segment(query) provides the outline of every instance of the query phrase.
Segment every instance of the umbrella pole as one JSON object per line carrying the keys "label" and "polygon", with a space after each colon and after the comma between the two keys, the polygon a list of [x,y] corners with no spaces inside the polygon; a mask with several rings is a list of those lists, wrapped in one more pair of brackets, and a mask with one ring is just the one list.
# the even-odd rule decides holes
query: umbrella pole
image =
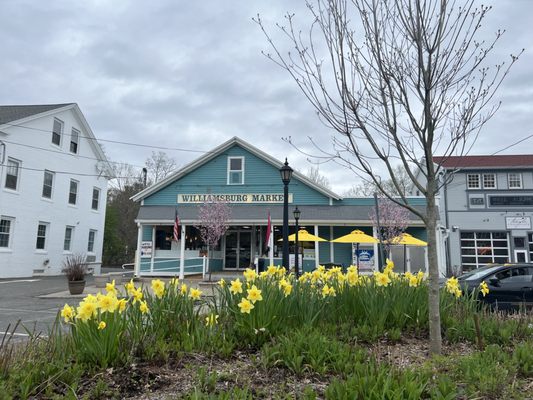
{"label": "umbrella pole", "polygon": [[359,272],[359,243],[356,243],[356,249],[357,265],[357,269]]}
{"label": "umbrella pole", "polygon": [[404,275],[406,271],[406,246],[404,243]]}

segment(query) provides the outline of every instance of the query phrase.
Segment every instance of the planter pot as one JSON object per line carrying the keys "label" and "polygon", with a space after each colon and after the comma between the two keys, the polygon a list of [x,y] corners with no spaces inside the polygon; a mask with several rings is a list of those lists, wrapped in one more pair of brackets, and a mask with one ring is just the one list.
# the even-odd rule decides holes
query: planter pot
{"label": "planter pot", "polygon": [[84,280],[80,281],[68,281],[68,285],[70,294],[73,295],[78,295],[83,293],[85,286],[86,282],[87,281]]}

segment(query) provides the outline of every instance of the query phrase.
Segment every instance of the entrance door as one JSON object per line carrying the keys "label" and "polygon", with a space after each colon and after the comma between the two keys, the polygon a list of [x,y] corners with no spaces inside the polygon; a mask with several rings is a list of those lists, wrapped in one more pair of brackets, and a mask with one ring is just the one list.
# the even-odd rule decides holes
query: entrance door
{"label": "entrance door", "polygon": [[251,261],[251,253],[252,233],[249,231],[229,231],[226,233],[225,256],[225,269],[240,269],[249,268]]}
{"label": "entrance door", "polygon": [[525,250],[515,250],[515,262],[518,263],[526,263],[527,261],[527,251]]}

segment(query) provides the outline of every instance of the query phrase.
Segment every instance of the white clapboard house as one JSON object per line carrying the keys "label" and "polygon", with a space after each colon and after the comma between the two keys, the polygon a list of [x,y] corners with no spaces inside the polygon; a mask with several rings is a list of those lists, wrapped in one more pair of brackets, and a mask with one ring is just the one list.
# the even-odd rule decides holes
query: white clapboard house
{"label": "white clapboard house", "polygon": [[0,278],[27,277],[36,274],[54,275],[60,273],[63,261],[71,254],[86,254],[95,271],[99,271],[101,261],[109,168],[108,162],[89,125],[76,103],[67,104],[23,105],[0,106]]}

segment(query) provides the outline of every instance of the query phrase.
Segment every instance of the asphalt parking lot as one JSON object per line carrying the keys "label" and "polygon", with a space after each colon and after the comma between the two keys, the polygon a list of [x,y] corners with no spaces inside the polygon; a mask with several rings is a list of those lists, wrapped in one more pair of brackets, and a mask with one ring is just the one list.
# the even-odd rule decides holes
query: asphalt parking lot
{"label": "asphalt parking lot", "polygon": [[[66,301],[73,303],[73,300],[61,298],[40,298],[39,296],[50,294],[67,290],[67,284],[65,276],[57,276],[53,277],[20,278],[6,279],[0,279],[0,341],[9,326],[11,331],[14,325],[20,320],[21,325],[17,327],[16,336],[21,337],[27,336],[26,329],[32,332],[41,332],[45,334],[54,321],[56,317],[58,309],[63,306]],[[92,284],[92,276],[87,276],[87,286]],[[80,301],[77,298],[74,302]]]}

